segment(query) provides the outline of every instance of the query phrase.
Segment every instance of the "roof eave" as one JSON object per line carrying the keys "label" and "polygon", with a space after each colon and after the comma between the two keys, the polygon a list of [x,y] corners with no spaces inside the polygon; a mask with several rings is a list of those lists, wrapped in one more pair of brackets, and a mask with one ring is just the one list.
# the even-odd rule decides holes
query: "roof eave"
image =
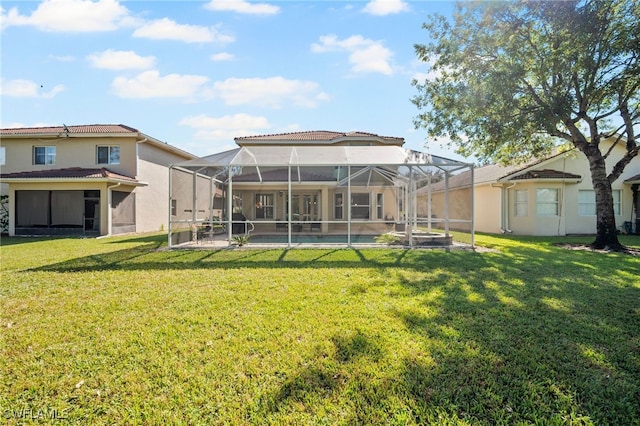
{"label": "roof eave", "polygon": [[7,184],[16,183],[114,183],[132,186],[149,186],[147,182],[113,178],[76,178],[71,177],[67,178],[0,178],[0,183],[9,183]]}
{"label": "roof eave", "polygon": [[533,178],[531,179],[518,179],[498,180],[498,183],[521,183],[519,182],[528,183],[544,182],[557,183],[581,183],[583,178]]}

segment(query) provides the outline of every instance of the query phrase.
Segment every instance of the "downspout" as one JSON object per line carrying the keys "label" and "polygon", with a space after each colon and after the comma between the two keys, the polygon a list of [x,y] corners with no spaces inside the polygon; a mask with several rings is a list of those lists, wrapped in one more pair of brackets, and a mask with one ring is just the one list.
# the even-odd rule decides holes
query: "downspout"
{"label": "downspout", "polygon": [[347,194],[347,217],[348,215],[347,231],[348,235],[347,238],[348,247],[351,247],[351,190],[351,164],[349,164],[347,168],[348,179]]}
{"label": "downspout", "polygon": [[141,140],[137,140],[136,143],[136,168],[135,172],[136,178],[138,175],[138,160],[139,158],[138,145],[142,143],[145,143],[148,139],[149,138],[145,137]]}
{"label": "downspout", "polygon": [[474,166],[472,163],[470,170],[471,176],[471,247],[475,249],[475,185]]}
{"label": "downspout", "polygon": [[492,182],[491,187],[497,188],[497,187],[501,188],[501,201],[502,202],[501,209],[501,229],[500,229],[502,233],[512,233],[512,230],[509,229],[509,203],[508,190],[511,189],[517,185],[517,182],[514,182],[508,186],[504,186],[504,184],[498,184],[498,186]]}
{"label": "downspout", "polygon": [[450,219],[449,208],[449,172],[447,169],[445,172],[445,237],[448,238],[450,229],[449,230],[450,222],[449,224]]}
{"label": "downspout", "polygon": [[173,165],[168,168],[169,173],[168,180],[169,185],[168,186],[168,213],[167,218],[168,230],[168,238],[167,243],[169,248],[172,248],[172,194],[173,188],[172,179],[173,175],[172,171],[173,169]]}
{"label": "downspout", "polygon": [[632,197],[632,216],[635,210],[635,233],[640,235],[640,224],[639,199],[638,201],[639,193],[639,185],[634,183],[631,187],[633,196]]}
{"label": "downspout", "polygon": [[107,228],[108,226],[107,232],[107,236],[112,236],[112,213],[111,209],[112,199],[112,190],[122,185],[122,184],[123,183],[119,182],[114,185],[110,186],[107,187]]}
{"label": "downspout", "polygon": [[408,240],[410,248],[413,248],[413,240],[414,214],[413,210],[414,206],[413,199],[415,194],[414,189],[413,171],[413,167],[409,165],[409,191],[407,199],[408,203],[407,208],[407,217],[408,221],[407,225],[405,229],[405,235]]}

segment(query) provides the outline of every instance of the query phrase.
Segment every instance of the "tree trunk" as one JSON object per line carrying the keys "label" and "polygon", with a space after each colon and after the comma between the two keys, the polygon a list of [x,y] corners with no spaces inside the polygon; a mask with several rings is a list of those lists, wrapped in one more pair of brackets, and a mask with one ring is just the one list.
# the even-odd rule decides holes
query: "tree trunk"
{"label": "tree trunk", "polygon": [[587,154],[590,166],[592,182],[595,194],[596,210],[596,240],[591,244],[594,249],[604,249],[606,248],[617,251],[622,250],[623,246],[619,243],[616,227],[614,209],[612,187],[606,172],[605,161],[598,150],[597,154]]}

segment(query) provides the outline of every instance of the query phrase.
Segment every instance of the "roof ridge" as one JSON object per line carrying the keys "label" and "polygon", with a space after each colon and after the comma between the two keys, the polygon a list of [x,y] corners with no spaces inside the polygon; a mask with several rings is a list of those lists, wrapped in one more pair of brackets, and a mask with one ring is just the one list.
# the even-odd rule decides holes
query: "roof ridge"
{"label": "roof ridge", "polygon": [[334,139],[341,137],[349,137],[353,136],[360,137],[371,137],[385,139],[390,139],[403,140],[404,138],[396,136],[385,136],[370,132],[366,132],[357,130],[344,132],[345,131],[321,130],[305,130],[301,131],[297,131],[278,133],[274,133],[255,135],[243,136],[235,137],[234,140],[244,140],[274,138],[281,138],[286,139],[287,137],[302,136],[307,136],[315,134],[320,134],[327,135]]}
{"label": "roof ridge", "polygon": [[30,127],[29,126],[23,127],[9,127],[0,129],[3,133],[7,133],[23,131],[30,131],[35,133],[39,130],[57,132],[62,132],[66,130],[64,129],[75,130],[109,128],[120,128],[126,131],[134,133],[140,133],[138,129],[119,123],[95,123],[93,124],[88,124],[68,125],[64,124],[60,125],[40,126]]}

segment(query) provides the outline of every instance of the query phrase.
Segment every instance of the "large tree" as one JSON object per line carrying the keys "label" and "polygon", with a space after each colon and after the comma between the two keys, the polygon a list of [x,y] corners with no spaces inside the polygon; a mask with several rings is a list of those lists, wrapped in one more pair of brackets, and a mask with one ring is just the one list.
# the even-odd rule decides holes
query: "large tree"
{"label": "large tree", "polygon": [[[453,19],[433,14],[422,27],[429,31],[431,43],[415,45],[417,56],[432,66],[430,76],[423,81],[413,81],[419,92],[413,99],[420,112],[414,121],[416,128],[425,128],[430,137],[446,136],[464,155],[476,155],[480,160],[510,163],[545,154],[560,140],[570,143],[588,158],[596,200],[597,227],[594,248],[621,249],[616,230],[611,182],[615,181],[639,151],[637,135],[640,127],[640,24],[640,2],[632,0],[528,1],[460,2]],[[625,148],[625,155],[612,166],[605,167],[613,148],[602,143],[606,138]]]}

